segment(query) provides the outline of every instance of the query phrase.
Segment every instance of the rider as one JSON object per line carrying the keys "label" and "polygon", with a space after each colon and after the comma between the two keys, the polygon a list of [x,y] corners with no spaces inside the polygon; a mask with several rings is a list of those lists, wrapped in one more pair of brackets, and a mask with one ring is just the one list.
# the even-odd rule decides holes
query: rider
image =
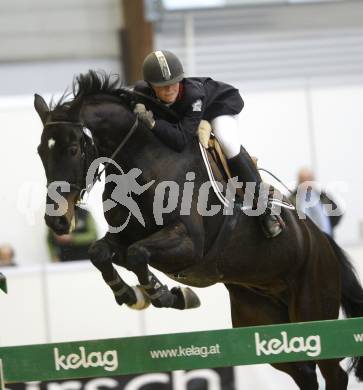
{"label": "rider", "polygon": [[[199,77],[185,78],[182,64],[176,55],[169,51],[164,50],[151,52],[145,59],[143,65],[143,80],[136,82],[134,90],[158,99],[162,103],[171,108],[178,116],[180,120],[176,123],[172,123],[164,119],[162,113],[157,113],[154,120],[153,113],[138,103],[136,111],[138,115],[161,141],[176,151],[181,152],[187,143],[197,136],[198,127],[202,119],[209,121],[214,133],[220,144],[227,158],[228,164],[232,174],[237,177],[239,182],[255,182],[254,205],[257,204],[259,191],[262,180],[249,154],[240,144],[237,116],[242,110],[244,103],[237,89],[230,85],[216,81],[208,77]],[[283,221],[271,213],[271,205],[268,201],[266,210],[259,218],[263,231],[267,237],[275,237],[282,231]]]}

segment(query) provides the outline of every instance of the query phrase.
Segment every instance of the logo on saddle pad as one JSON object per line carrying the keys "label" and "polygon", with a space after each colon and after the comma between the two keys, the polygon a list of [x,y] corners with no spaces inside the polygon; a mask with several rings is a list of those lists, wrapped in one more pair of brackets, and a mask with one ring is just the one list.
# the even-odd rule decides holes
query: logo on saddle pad
{"label": "logo on saddle pad", "polygon": [[305,352],[307,356],[314,357],[320,355],[321,351],[321,343],[319,335],[313,335],[309,336],[305,339],[304,337],[293,337],[289,339],[287,332],[283,331],[279,334],[281,334],[281,338],[272,338],[268,340],[262,339],[260,333],[256,332],[255,335],[255,340],[256,352],[257,356],[266,355],[277,355],[283,353],[294,353]]}
{"label": "logo on saddle pad", "polygon": [[113,350],[102,352],[94,352],[94,351],[87,353],[85,347],[81,346],[79,348],[79,353],[72,353],[65,355],[60,354],[59,349],[55,348],[53,349],[54,353],[54,357],[55,367],[57,371],[64,370],[84,368],[94,367],[103,367],[107,371],[115,371],[118,367],[118,360],[117,351]]}

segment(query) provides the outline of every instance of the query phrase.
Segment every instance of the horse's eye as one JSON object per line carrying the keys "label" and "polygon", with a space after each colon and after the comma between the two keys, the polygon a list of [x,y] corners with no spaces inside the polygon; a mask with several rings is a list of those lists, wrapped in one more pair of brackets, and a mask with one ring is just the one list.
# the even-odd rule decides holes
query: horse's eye
{"label": "horse's eye", "polygon": [[71,156],[75,156],[77,154],[78,150],[78,146],[74,145],[73,145],[68,148],[70,149],[68,149]]}

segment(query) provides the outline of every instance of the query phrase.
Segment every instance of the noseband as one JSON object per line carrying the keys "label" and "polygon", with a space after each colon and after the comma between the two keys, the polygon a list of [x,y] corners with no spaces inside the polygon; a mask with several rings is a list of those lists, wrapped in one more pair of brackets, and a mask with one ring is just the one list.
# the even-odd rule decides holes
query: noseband
{"label": "noseband", "polygon": [[[81,122],[61,121],[53,121],[47,122],[44,126],[44,128],[51,125],[63,124],[75,126],[82,128],[84,149],[82,152],[82,159],[84,166],[87,166],[86,161],[87,141],[85,137],[88,137],[88,133],[91,131]],[[98,169],[97,172],[93,179],[92,183],[90,183],[82,188],[78,185],[74,183],[70,183],[70,188],[74,189],[80,193],[78,202],[81,202],[86,192],[89,193],[92,189],[97,181],[99,181],[102,174],[106,169],[111,162],[106,162],[103,169],[99,173]],[[110,157],[110,160],[113,160],[125,145],[137,128],[139,124],[139,122],[137,115],[135,121],[131,127],[128,131],[126,135]],[[98,157],[98,150],[92,138],[92,145],[95,152],[96,158]]]}

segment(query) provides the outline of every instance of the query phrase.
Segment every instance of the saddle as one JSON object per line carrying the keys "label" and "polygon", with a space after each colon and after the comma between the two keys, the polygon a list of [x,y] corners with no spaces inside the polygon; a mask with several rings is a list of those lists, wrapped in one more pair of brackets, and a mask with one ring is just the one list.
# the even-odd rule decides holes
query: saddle
{"label": "saddle", "polygon": [[[205,120],[202,120],[198,128],[198,135],[200,143],[207,152],[208,158],[212,168],[214,176],[218,176],[218,171],[216,171],[216,167],[227,182],[232,176],[227,161],[227,159],[218,141],[214,135],[211,126],[209,122]],[[257,169],[257,157],[251,157]]]}
{"label": "saddle", "polygon": [[[167,274],[171,279],[197,287],[206,287],[211,285],[220,281],[221,273],[219,269],[220,263],[222,261],[225,245],[238,223],[240,216],[243,212],[240,204],[237,202],[229,206],[233,208],[233,212],[225,216],[218,233],[211,247],[205,253],[202,260],[196,264],[180,272],[173,274]],[[218,141],[213,134],[209,122],[202,120],[198,129],[198,133],[200,149],[213,189],[222,204],[228,207],[227,201],[220,189],[214,181],[223,179],[227,182],[232,176],[225,156]],[[286,198],[281,196],[276,199],[272,198],[272,203],[282,207],[292,209],[291,205]],[[243,199],[244,194],[242,188],[236,188],[237,196]],[[257,168],[257,158],[252,157],[253,160]],[[277,190],[271,186],[272,192]],[[199,280],[202,273],[203,281]]]}
{"label": "saddle", "polygon": [[[207,120],[202,120],[198,128],[198,135],[201,153],[214,191],[223,205],[227,206],[228,202],[216,184],[216,181],[221,180],[228,182],[232,177],[226,158],[218,141],[214,135],[210,124]],[[271,197],[271,203],[274,205],[290,209],[295,209],[295,208],[288,199],[288,198],[270,184],[269,190]],[[244,199],[244,191],[240,188],[236,188],[236,194],[240,199]],[[250,156],[251,158],[258,170],[257,164],[258,158]]]}

